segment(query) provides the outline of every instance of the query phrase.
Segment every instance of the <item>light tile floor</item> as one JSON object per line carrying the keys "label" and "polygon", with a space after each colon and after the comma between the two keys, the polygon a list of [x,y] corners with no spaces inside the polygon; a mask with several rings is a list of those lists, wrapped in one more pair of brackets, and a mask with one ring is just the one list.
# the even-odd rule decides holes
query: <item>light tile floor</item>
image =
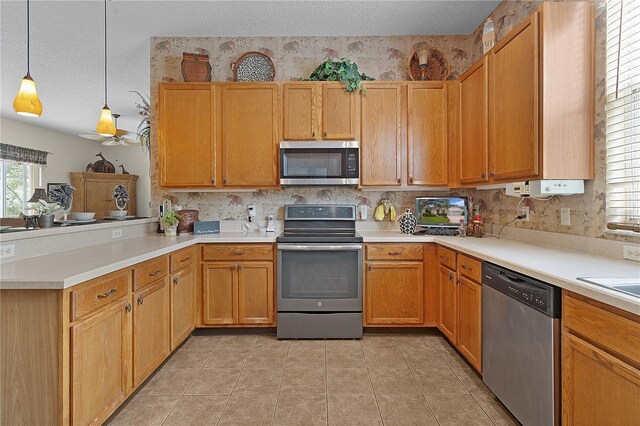
{"label": "light tile floor", "polygon": [[193,335],[108,422],[109,426],[130,425],[140,426],[149,425],[181,426],[198,425],[422,425],[518,425],[516,421],[485,386],[480,378],[438,332],[427,334],[366,334],[362,341],[348,340],[313,341],[309,340],[278,341],[274,335],[235,335],[231,336]]}

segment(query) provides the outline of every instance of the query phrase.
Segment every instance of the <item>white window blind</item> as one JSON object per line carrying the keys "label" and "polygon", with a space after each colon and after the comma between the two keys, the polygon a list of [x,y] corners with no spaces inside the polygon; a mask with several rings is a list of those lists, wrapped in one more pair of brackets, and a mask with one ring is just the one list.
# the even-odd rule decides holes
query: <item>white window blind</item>
{"label": "white window blind", "polygon": [[640,0],[607,0],[606,101],[606,185],[607,217],[608,227],[612,229],[625,229],[640,232]]}

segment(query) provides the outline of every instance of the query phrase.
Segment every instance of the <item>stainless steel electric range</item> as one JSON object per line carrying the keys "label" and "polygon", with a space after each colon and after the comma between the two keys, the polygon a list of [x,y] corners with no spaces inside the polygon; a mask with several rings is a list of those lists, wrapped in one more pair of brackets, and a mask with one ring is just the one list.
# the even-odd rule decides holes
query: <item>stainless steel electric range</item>
{"label": "stainless steel electric range", "polygon": [[356,233],[356,207],[352,205],[285,205],[284,231],[277,239],[277,269],[278,319],[277,338],[362,338],[362,237]]}

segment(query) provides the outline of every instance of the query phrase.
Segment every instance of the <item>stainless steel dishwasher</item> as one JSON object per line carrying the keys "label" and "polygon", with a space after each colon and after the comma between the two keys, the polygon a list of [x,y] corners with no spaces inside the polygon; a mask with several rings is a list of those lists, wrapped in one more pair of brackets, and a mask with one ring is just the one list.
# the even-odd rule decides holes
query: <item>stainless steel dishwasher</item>
{"label": "stainless steel dishwasher", "polygon": [[483,381],[516,418],[525,426],[560,425],[560,329],[561,293],[559,288],[532,278],[489,263],[483,263],[482,310],[482,337]]}

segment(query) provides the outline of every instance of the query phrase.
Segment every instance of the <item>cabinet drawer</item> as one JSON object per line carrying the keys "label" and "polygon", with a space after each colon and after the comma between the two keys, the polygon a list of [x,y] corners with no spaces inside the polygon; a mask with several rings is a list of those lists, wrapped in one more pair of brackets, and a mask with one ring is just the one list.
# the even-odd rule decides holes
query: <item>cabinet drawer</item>
{"label": "cabinet drawer", "polygon": [[562,318],[564,328],[571,332],[595,343],[611,353],[616,353],[625,357],[640,366],[640,317],[621,311],[619,315],[611,311],[601,303],[564,291],[563,295]]}
{"label": "cabinet drawer", "polygon": [[190,247],[185,249],[177,251],[177,252],[170,254],[170,269],[171,273],[172,273],[186,266],[193,264],[195,260],[195,247]]}
{"label": "cabinet drawer", "polygon": [[369,244],[366,249],[367,255],[367,260],[423,260],[423,246],[420,244]]}
{"label": "cabinet drawer", "polygon": [[439,245],[437,249],[438,260],[441,264],[455,271],[456,267],[456,252],[452,250],[445,248]]}
{"label": "cabinet drawer", "polygon": [[133,290],[136,291],[151,283],[156,281],[168,275],[169,266],[167,256],[161,256],[163,257],[156,258],[140,264],[134,267],[134,271]]}
{"label": "cabinet drawer", "polygon": [[127,269],[92,280],[89,285],[77,290],[71,292],[71,322],[79,319],[95,312],[126,296],[127,296],[131,279],[131,270]]}
{"label": "cabinet drawer", "polygon": [[268,244],[211,244],[203,246],[202,257],[204,261],[245,260],[273,260],[273,246]]}
{"label": "cabinet drawer", "polygon": [[461,254],[458,257],[458,273],[474,281],[479,284],[481,283],[482,273],[481,262],[477,260]]}

